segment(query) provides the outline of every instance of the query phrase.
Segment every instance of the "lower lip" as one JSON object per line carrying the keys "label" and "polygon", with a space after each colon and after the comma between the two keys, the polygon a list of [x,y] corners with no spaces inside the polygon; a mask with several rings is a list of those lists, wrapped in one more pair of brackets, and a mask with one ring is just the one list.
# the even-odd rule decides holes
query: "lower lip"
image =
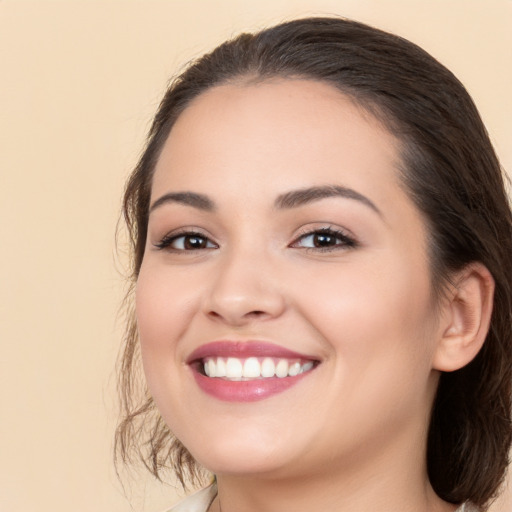
{"label": "lower lip", "polygon": [[194,370],[194,376],[199,387],[206,393],[220,400],[230,402],[252,402],[262,400],[278,394],[287,390],[296,384],[310,373],[310,371],[291,377],[258,379],[243,381],[232,381],[221,378],[210,378]]}

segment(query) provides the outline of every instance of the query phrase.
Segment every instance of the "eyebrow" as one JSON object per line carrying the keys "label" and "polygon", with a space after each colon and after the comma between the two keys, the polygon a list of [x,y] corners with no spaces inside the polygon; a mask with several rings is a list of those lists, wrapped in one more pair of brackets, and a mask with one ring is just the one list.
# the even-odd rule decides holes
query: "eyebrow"
{"label": "eyebrow", "polygon": [[288,192],[278,196],[275,202],[275,207],[279,209],[289,209],[298,207],[321,199],[333,197],[339,197],[359,201],[373,210],[381,216],[382,214],[378,207],[367,197],[352,189],[335,185],[311,187]]}
{"label": "eyebrow", "polygon": [[[279,195],[274,203],[274,207],[278,209],[291,209],[316,201],[326,198],[335,197],[339,197],[358,201],[372,209],[382,217],[382,213],[378,208],[370,199],[358,192],[349,188],[336,185],[310,187],[292,191]],[[183,204],[189,206],[205,211],[211,212],[216,209],[215,203],[206,195],[192,192],[170,192],[162,196],[153,202],[149,210],[150,213],[164,204],[173,203]]]}
{"label": "eyebrow", "polygon": [[206,211],[215,211],[215,206],[212,200],[208,196],[201,194],[190,192],[171,192],[162,196],[153,202],[149,210],[150,213],[162,205],[169,203],[177,203],[182,204]]}

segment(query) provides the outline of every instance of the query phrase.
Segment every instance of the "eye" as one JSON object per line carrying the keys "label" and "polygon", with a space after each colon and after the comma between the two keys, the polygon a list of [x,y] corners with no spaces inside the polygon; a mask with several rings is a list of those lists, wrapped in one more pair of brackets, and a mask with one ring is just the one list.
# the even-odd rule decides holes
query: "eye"
{"label": "eye", "polygon": [[194,232],[184,232],[177,234],[171,234],[166,236],[154,246],[160,249],[167,249],[173,251],[193,251],[217,248],[218,246],[203,234]]}
{"label": "eye", "polygon": [[291,247],[298,248],[303,248],[313,250],[326,251],[350,248],[357,246],[356,241],[345,233],[341,231],[331,228],[322,228],[302,234],[291,245]]}

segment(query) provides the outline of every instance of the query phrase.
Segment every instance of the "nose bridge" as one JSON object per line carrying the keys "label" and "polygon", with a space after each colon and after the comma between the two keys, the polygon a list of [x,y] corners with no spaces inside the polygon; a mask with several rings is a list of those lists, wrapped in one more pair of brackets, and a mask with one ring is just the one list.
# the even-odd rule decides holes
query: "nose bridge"
{"label": "nose bridge", "polygon": [[212,280],[211,288],[208,295],[205,299],[205,312],[210,316],[234,325],[243,324],[255,318],[266,319],[278,316],[283,312],[285,302],[276,274],[277,266],[273,256],[270,251],[251,240],[245,243],[240,241],[225,249],[220,256],[218,265],[215,269],[216,274]]}

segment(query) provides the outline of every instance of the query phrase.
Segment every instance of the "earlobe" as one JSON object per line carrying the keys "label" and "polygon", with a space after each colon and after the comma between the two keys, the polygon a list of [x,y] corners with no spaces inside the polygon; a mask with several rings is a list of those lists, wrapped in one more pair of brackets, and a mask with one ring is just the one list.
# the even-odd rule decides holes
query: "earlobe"
{"label": "earlobe", "polygon": [[492,313],[494,290],[494,280],[488,269],[481,263],[476,262],[469,265],[456,275],[448,297],[443,307],[445,320],[441,328],[440,338],[435,351],[433,362],[433,369],[448,372],[454,371],[463,367],[473,360],[480,350],[486,338],[489,328]]}

